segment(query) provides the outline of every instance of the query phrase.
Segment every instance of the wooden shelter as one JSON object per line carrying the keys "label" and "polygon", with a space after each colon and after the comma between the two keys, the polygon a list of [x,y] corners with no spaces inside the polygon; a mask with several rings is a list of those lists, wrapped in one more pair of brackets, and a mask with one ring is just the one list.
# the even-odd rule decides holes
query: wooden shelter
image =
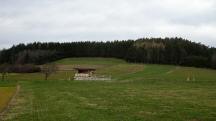
{"label": "wooden shelter", "polygon": [[93,75],[96,70],[95,68],[75,68],[73,69],[77,71],[76,72],[74,78],[76,80],[90,80],[93,76]]}
{"label": "wooden shelter", "polygon": [[76,71],[74,78],[74,80],[105,80],[103,81],[107,80],[111,80],[111,79],[110,75],[109,77],[103,76],[99,76],[97,75],[96,77],[95,73],[96,69],[94,68],[86,68],[78,67],[73,69]]}
{"label": "wooden shelter", "polygon": [[79,74],[89,74],[94,72],[95,71],[97,70],[93,68],[74,68],[77,72]]}

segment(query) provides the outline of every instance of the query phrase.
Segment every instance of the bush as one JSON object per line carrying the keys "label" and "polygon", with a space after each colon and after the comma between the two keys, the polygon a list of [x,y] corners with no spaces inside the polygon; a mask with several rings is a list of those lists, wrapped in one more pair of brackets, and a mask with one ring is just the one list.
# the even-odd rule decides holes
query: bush
{"label": "bush", "polygon": [[26,65],[12,65],[8,68],[8,72],[11,73],[31,73],[40,72],[41,71],[40,67],[33,65],[28,64]]}

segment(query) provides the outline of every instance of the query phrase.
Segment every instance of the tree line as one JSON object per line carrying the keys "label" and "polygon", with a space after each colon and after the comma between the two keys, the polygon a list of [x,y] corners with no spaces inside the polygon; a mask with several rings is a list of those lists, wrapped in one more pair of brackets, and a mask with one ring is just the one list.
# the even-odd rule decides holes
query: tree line
{"label": "tree line", "polygon": [[52,42],[46,43],[36,42],[28,44],[23,44],[15,45],[8,49],[0,50],[0,64],[8,63],[11,64],[42,64],[63,58],[72,57],[111,57],[123,59],[129,62],[138,63],[164,64],[180,65],[187,66],[201,67],[210,68],[216,68],[216,48],[211,48],[200,43],[196,43],[185,39],[179,38],[142,38],[135,40],[128,40],[100,42],[92,42],[88,41],[82,42],[64,42],[66,43]]}

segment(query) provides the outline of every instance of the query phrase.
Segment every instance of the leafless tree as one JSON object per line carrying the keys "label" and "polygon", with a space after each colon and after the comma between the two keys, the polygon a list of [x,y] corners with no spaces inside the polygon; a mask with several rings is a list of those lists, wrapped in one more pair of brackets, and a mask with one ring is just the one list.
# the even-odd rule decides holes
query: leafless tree
{"label": "leafless tree", "polygon": [[45,80],[47,80],[49,76],[57,71],[57,66],[54,64],[49,64],[42,66],[41,72],[45,75]]}
{"label": "leafless tree", "polygon": [[216,54],[215,52],[212,56],[212,68],[215,68],[216,70]]}
{"label": "leafless tree", "polygon": [[7,64],[4,64],[0,65],[0,72],[2,76],[2,81],[4,81],[8,72],[9,72],[9,65]]}

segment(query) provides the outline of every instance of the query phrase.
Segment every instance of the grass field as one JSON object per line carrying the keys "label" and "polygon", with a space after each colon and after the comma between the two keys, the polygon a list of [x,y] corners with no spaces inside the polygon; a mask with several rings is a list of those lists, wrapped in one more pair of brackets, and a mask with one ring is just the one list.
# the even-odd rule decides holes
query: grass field
{"label": "grass field", "polygon": [[214,70],[186,67],[182,67],[166,65],[136,64],[130,64],[118,59],[96,58],[71,58],[57,61],[56,64],[63,66],[73,67],[78,65],[81,66],[93,66],[97,67],[97,74],[111,76],[113,80],[109,81],[69,81],[68,79],[73,77],[74,71],[60,71],[53,75],[46,81],[43,80],[43,75],[39,73],[29,74],[10,74],[8,77],[9,82],[13,83],[17,81],[21,86],[21,91],[18,97],[18,101],[16,105],[8,114],[4,119],[7,121],[216,121],[216,71]]}

